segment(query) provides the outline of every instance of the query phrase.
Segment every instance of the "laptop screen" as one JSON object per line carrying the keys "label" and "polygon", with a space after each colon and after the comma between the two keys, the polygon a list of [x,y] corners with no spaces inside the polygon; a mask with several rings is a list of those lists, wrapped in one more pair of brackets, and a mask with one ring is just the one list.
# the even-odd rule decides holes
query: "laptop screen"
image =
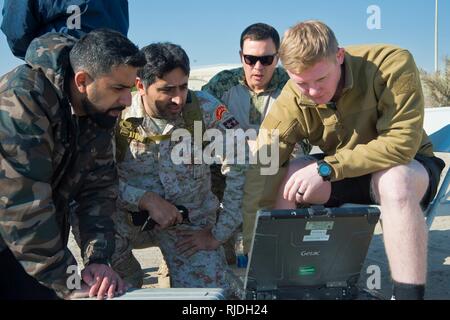
{"label": "laptop screen", "polygon": [[247,292],[283,292],[288,291],[293,292],[298,291],[301,298],[301,290],[310,290],[314,288],[344,288],[356,286],[380,212],[377,207],[365,206],[357,206],[345,208],[333,208],[313,207],[308,209],[259,211],[257,216],[244,286]]}

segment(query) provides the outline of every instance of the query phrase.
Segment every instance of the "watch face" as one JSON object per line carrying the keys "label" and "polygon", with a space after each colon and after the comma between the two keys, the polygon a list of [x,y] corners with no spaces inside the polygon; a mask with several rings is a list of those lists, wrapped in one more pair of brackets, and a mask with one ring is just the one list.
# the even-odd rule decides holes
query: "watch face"
{"label": "watch face", "polygon": [[331,168],[330,166],[325,164],[321,164],[319,168],[319,171],[320,175],[326,177],[331,175]]}

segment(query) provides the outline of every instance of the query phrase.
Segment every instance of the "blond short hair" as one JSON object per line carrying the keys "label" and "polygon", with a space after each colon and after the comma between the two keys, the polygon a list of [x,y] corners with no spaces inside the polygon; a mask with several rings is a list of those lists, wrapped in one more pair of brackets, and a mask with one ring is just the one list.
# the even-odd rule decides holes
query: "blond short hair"
{"label": "blond short hair", "polygon": [[279,52],[280,58],[285,68],[290,71],[296,73],[302,72],[315,64],[324,58],[331,59],[335,56],[339,49],[337,41],[333,31],[325,24],[316,20],[308,20],[310,21],[301,22],[287,30],[283,38]]}

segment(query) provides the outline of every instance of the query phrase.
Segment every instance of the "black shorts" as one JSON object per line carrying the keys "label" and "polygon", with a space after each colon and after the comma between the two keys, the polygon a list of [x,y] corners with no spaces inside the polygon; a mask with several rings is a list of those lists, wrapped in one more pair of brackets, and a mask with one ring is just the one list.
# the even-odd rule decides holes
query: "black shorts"
{"label": "black shorts", "polygon": [[[351,178],[347,178],[336,182],[332,182],[332,189],[330,199],[325,205],[327,207],[338,207],[345,203],[366,204],[378,204],[372,195],[371,188],[371,180],[372,174]],[[429,183],[427,191],[421,201],[422,210],[425,210],[436,194],[440,179],[440,175],[446,163],[441,159],[436,157],[429,157],[417,154],[414,159],[421,163],[427,171],[429,176]],[[324,154],[313,154],[311,156],[321,161],[325,156]]]}

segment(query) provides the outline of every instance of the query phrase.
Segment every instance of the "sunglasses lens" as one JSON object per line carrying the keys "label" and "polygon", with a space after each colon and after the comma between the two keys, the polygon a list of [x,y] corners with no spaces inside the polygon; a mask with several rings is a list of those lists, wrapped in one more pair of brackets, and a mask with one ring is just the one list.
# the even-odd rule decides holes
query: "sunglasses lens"
{"label": "sunglasses lens", "polygon": [[267,66],[271,65],[273,63],[275,56],[275,55],[260,56],[244,55],[244,60],[246,64],[254,66],[258,61],[260,61],[262,65]]}
{"label": "sunglasses lens", "polygon": [[250,55],[244,55],[244,60],[246,64],[251,65],[255,65],[257,62],[258,61],[258,57]]}
{"label": "sunglasses lens", "polygon": [[275,56],[262,56],[264,57],[260,57],[259,59],[262,65],[267,66],[271,65],[273,63],[274,57]]}

